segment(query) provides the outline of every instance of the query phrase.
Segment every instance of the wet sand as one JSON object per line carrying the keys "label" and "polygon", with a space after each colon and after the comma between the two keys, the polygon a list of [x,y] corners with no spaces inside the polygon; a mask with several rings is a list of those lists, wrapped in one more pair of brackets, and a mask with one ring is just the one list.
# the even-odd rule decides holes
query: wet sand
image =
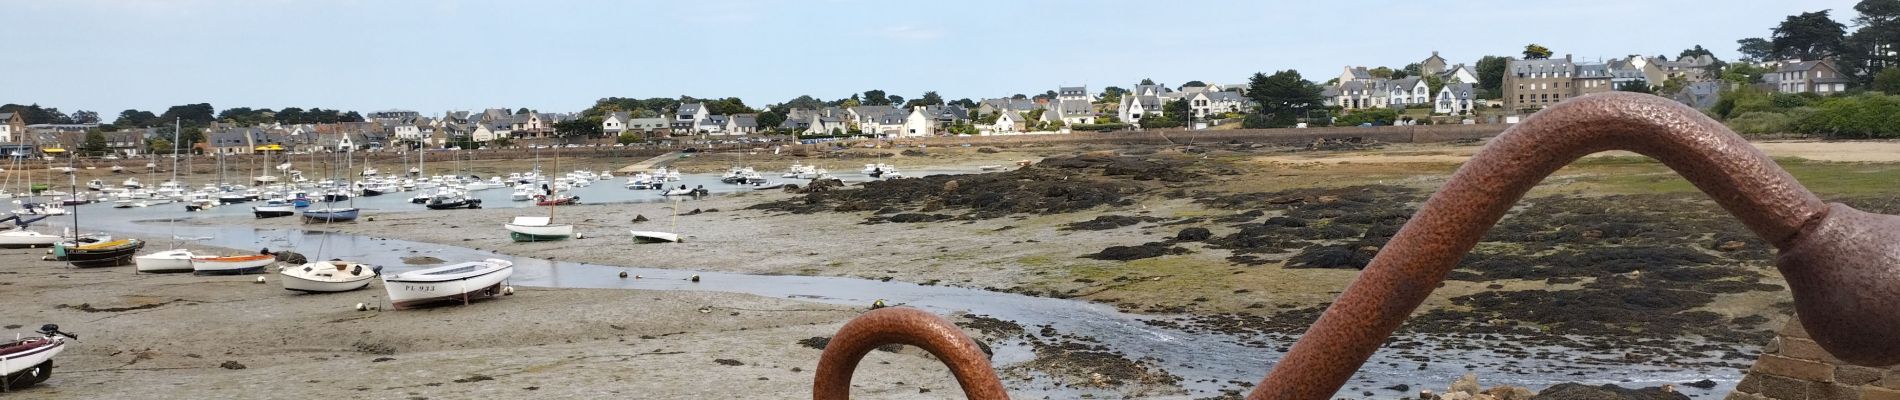
{"label": "wet sand", "polygon": [[[819,351],[796,343],[797,339],[829,335],[861,309],[739,294],[672,291],[517,288],[517,294],[470,304],[411,311],[354,311],[356,303],[378,304],[381,283],[361,291],[316,296],[282,290],[277,283],[255,284],[256,276],[203,277],[187,274],[137,275],[131,266],[78,270],[58,262],[40,261],[45,249],[0,250],[0,317],[5,332],[28,332],[46,322],[81,335],[75,346],[58,357],[53,379],[8,396],[53,399],[141,398],[149,399],[266,398],[290,399],[540,397],[565,398],[794,398],[807,396]],[[855,381],[858,393],[879,398],[958,398],[960,389],[935,361],[919,354],[874,352]]]}

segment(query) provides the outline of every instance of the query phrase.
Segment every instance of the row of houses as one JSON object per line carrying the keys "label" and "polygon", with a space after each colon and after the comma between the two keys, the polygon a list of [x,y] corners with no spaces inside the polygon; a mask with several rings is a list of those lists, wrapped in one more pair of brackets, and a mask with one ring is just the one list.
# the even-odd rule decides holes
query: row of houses
{"label": "row of houses", "polygon": [[[1361,66],[1347,66],[1334,83],[1322,89],[1323,105],[1349,110],[1380,108],[1404,108],[1428,105],[1436,115],[1468,115],[1477,104],[1478,96],[1473,87],[1478,81],[1474,68],[1462,63],[1452,65],[1435,51],[1429,57],[1419,62],[1419,75],[1395,79],[1374,76],[1371,70]],[[1435,92],[1426,77],[1434,77],[1442,84]]]}
{"label": "row of houses", "polygon": [[[1671,80],[1682,82],[1681,89],[1674,93],[1657,93],[1697,108],[1712,108],[1728,84],[1720,80],[1717,60],[1707,55],[1680,57],[1674,60],[1655,57],[1632,56],[1600,62],[1579,61],[1566,54],[1563,58],[1509,60],[1501,85],[1503,108],[1529,113],[1569,98],[1610,91],[1632,83],[1658,87]],[[1837,94],[1847,90],[1850,79],[1841,73],[1833,60],[1789,60],[1762,63],[1775,71],[1764,75],[1759,87],[1766,90],[1785,93]]]}

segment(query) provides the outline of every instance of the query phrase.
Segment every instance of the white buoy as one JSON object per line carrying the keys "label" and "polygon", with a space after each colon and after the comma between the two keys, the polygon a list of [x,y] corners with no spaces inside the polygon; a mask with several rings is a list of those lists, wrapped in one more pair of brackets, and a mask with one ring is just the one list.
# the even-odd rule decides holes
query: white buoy
{"label": "white buoy", "polygon": [[355,305],[355,309],[358,311],[367,311],[368,307],[366,303],[362,303],[360,302]]}
{"label": "white buoy", "polygon": [[586,237],[582,234],[578,233],[577,232],[574,236],[575,239],[583,239]]}
{"label": "white buoy", "polygon": [[266,283],[266,278],[262,276],[258,276],[254,283],[260,283],[258,284]]}
{"label": "white buoy", "polygon": [[699,275],[695,274],[688,279],[692,282],[696,282],[694,283],[700,282],[701,279]]}
{"label": "white buoy", "polygon": [[635,275],[634,278],[637,279],[641,279],[644,277],[640,275]]}
{"label": "white buoy", "polygon": [[505,286],[502,290],[503,295],[508,296],[510,296],[514,294],[514,289],[510,286]]}

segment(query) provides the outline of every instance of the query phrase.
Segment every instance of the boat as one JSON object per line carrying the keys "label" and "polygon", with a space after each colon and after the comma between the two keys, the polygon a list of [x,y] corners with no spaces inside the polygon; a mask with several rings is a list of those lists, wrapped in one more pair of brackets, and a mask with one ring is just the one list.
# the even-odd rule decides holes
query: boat
{"label": "boat", "polygon": [[68,339],[77,339],[77,335],[59,331],[59,326],[52,324],[45,324],[37,332],[38,336],[21,338],[6,342],[0,342],[0,389],[12,390],[29,387],[44,382],[51,377],[54,367],[53,358],[65,350]]}
{"label": "boat", "polygon": [[532,242],[565,240],[573,235],[574,227],[570,224],[552,224],[552,217],[535,217],[517,216],[509,223],[505,224],[505,228],[510,232],[511,239],[517,242]]}
{"label": "boat", "polygon": [[558,196],[550,198],[549,196],[537,195],[533,197],[536,201],[536,206],[549,206],[572,205],[578,204],[578,197],[572,196]]}
{"label": "boat", "polygon": [[339,222],[347,222],[355,220],[359,214],[359,209],[355,208],[322,208],[320,209],[308,209],[303,212],[302,217],[308,222],[322,222],[326,223]]}
{"label": "boat", "polygon": [[630,232],[634,240],[639,243],[679,243],[681,239],[678,234],[665,232],[632,230]]}
{"label": "boat", "polygon": [[782,189],[786,184],[785,182],[777,182],[775,183],[756,185],[751,189],[757,191]]}
{"label": "boat", "polygon": [[250,255],[215,257],[193,257],[190,261],[194,274],[201,275],[229,275],[262,273],[265,267],[276,261],[275,256],[268,254],[254,254]]}
{"label": "boat", "polygon": [[134,177],[129,177],[123,181],[121,185],[125,188],[130,189],[140,189],[144,187],[144,186],[139,180]]}
{"label": "boat", "polygon": [[66,209],[41,203],[34,203],[29,202],[25,203],[18,203],[22,208],[11,211],[13,214],[22,215],[41,215],[50,216],[67,215]]}
{"label": "boat", "polygon": [[133,257],[137,273],[148,273],[190,272],[194,270],[192,260],[194,256],[191,251],[182,249],[175,249]]}
{"label": "boat", "polygon": [[267,201],[262,205],[252,207],[255,218],[273,218],[294,215],[296,206],[291,202],[280,199],[273,199]]}
{"label": "boat", "polygon": [[459,302],[466,304],[473,300],[502,294],[503,282],[513,274],[513,264],[507,260],[489,259],[483,261],[459,263],[445,266],[383,276],[384,285],[393,309],[399,310],[416,308],[437,303]]}
{"label": "boat", "polygon": [[23,228],[0,231],[0,248],[34,248],[54,245],[65,238],[61,236],[45,234]]}
{"label": "boat", "polygon": [[368,286],[372,280],[378,276],[377,268],[360,263],[341,261],[318,261],[295,266],[279,266],[280,281],[285,290],[313,293],[331,293],[357,290]]}
{"label": "boat", "polygon": [[236,204],[248,202],[252,200],[252,196],[243,192],[231,191],[227,191],[220,194],[217,199],[219,204]]}
{"label": "boat", "polygon": [[145,242],[135,239],[121,239],[102,243],[82,244],[69,246],[70,242],[57,245],[54,253],[75,267],[82,268],[109,267],[123,265],[130,261],[138,251],[144,247]]}
{"label": "boat", "polygon": [[466,196],[459,193],[447,192],[439,192],[424,205],[428,208],[436,210],[455,209],[480,209],[481,199],[471,199]]}
{"label": "boat", "polygon": [[415,204],[425,204],[429,202],[434,196],[427,192],[420,192],[409,200],[410,203]]}
{"label": "boat", "polygon": [[534,195],[534,190],[526,185],[521,185],[514,188],[511,194],[511,201],[527,201],[532,199]]}
{"label": "boat", "polygon": [[105,185],[103,181],[99,179],[92,179],[87,182],[86,186],[88,190],[93,191],[100,191],[104,189]]}

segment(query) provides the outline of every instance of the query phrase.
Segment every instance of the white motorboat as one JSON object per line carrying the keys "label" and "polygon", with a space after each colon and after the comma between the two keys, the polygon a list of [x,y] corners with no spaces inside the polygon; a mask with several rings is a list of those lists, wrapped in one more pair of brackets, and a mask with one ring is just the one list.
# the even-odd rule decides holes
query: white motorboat
{"label": "white motorboat", "polygon": [[122,187],[129,189],[140,189],[144,187],[142,183],[138,179],[134,178],[128,178],[122,182]]}
{"label": "white motorboat", "polygon": [[105,189],[105,184],[102,180],[98,179],[92,179],[87,182],[86,186],[88,190],[95,191],[100,191]]}
{"label": "white motorboat", "polygon": [[51,235],[25,229],[12,229],[0,232],[0,248],[34,248],[46,246],[51,246],[66,238],[58,235]]}
{"label": "white motorboat", "polygon": [[262,273],[266,267],[277,260],[274,256],[267,254],[253,254],[249,255],[214,257],[195,257],[191,259],[192,268],[194,273],[200,275],[230,275]]}
{"label": "white motorboat", "polygon": [[191,251],[183,249],[174,249],[133,257],[137,272],[148,273],[192,272],[193,268],[192,260],[194,256]]}
{"label": "white motorboat", "polygon": [[536,191],[525,185],[521,185],[514,188],[511,194],[511,200],[516,201],[527,201],[532,199]]}
{"label": "white motorboat", "polygon": [[41,327],[37,335],[0,343],[0,388],[11,390],[29,387],[43,382],[50,378],[54,368],[53,358],[65,350],[68,339],[77,339],[76,335],[59,331],[58,325],[46,324]]}
{"label": "white motorboat", "polygon": [[329,293],[351,291],[366,287],[378,274],[376,268],[362,263],[339,261],[319,261],[296,266],[284,266],[279,268],[282,285],[286,290],[316,293]]}
{"label": "white motorboat", "polygon": [[466,304],[473,300],[501,294],[503,290],[503,282],[512,275],[513,265],[508,260],[489,259],[482,261],[461,263],[391,275],[382,275],[393,310],[411,309],[435,303],[458,302]]}
{"label": "white motorboat", "polygon": [[665,232],[632,230],[630,233],[635,241],[641,243],[678,243],[681,239],[678,234]]}

